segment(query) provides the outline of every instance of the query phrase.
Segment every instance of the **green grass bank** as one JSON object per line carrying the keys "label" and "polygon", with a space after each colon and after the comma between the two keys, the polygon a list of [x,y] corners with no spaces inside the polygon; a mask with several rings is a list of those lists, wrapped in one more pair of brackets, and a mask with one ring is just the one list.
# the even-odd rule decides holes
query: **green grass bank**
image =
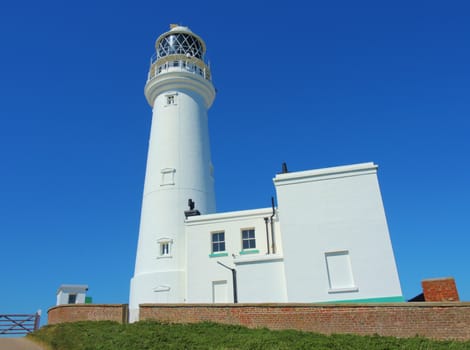
{"label": "green grass bank", "polygon": [[399,338],[375,336],[335,335],[328,336],[312,333],[291,330],[273,331],[266,329],[250,329],[246,327],[211,323],[187,324],[165,324],[147,321],[124,325],[108,321],[65,323],[47,326],[27,336],[31,339],[46,345],[51,350],[129,350],[172,349],[280,349],[391,349],[470,349],[470,341],[465,342],[451,341],[435,341],[423,338]]}

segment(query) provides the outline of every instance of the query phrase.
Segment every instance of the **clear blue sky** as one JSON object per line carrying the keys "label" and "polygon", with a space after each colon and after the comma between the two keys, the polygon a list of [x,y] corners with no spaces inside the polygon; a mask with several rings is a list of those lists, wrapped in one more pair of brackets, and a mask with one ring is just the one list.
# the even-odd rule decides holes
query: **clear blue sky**
{"label": "clear blue sky", "polygon": [[372,161],[379,165],[379,180],[404,296],[410,298],[421,292],[420,281],[427,278],[454,276],[462,299],[470,300],[469,260],[470,212],[470,96],[470,6],[464,1],[368,1],[209,2],[115,1],[28,1],[3,3],[0,13],[0,238],[0,313],[32,312],[54,306],[56,288],[63,283],[89,284],[89,293],[97,303],[126,303],[134,266],[151,112],[142,92],[156,38],[172,23],[187,25],[206,41],[218,95],[209,115],[218,212],[270,206],[270,197],[275,194],[272,179],[285,160],[292,171]]}

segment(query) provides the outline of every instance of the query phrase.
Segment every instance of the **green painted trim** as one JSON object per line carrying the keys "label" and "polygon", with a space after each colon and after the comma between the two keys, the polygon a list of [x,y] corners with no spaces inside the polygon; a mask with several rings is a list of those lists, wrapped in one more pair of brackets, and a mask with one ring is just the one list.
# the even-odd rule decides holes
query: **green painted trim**
{"label": "green painted trim", "polygon": [[212,258],[217,257],[221,257],[228,256],[228,253],[224,252],[226,253],[213,253],[209,254],[209,257]]}
{"label": "green painted trim", "polygon": [[405,299],[401,296],[393,296],[391,297],[387,297],[371,298],[361,299],[343,300],[339,300],[324,302],[329,304],[334,303],[343,303],[341,304],[348,303],[386,303],[401,302],[405,302]]}
{"label": "green painted trim", "polygon": [[258,254],[259,252],[259,250],[257,249],[253,249],[251,250],[244,250],[240,251],[240,255],[253,254]]}

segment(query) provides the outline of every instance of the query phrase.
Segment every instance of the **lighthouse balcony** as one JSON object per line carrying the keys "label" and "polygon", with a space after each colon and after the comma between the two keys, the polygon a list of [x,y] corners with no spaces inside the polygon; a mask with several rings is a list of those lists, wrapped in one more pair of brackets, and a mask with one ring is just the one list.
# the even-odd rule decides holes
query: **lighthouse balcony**
{"label": "lighthouse balcony", "polygon": [[171,72],[186,72],[198,75],[209,81],[211,80],[211,76],[209,67],[205,63],[199,59],[195,57],[189,57],[185,55],[172,55],[156,60],[152,56],[150,68],[148,75],[147,82],[152,80],[163,74]]}

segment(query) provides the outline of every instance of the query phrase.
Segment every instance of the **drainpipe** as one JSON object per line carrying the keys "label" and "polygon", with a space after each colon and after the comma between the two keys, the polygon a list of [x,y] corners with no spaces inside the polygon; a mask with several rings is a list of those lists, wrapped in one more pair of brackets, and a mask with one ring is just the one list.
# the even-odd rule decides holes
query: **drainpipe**
{"label": "drainpipe", "polygon": [[269,233],[268,224],[269,218],[267,217],[264,218],[266,230],[266,236],[267,242],[266,240],[267,248],[267,253],[269,256],[270,252],[269,237]]}
{"label": "drainpipe", "polygon": [[237,289],[238,291],[237,284],[237,278],[236,269],[228,266],[219,261],[217,261],[218,264],[224,267],[232,272],[232,277],[233,293],[234,303],[238,303],[238,296]]}
{"label": "drainpipe", "polygon": [[272,243],[272,253],[275,254],[276,252],[275,238],[274,227],[274,223],[273,218],[275,215],[274,197],[271,197],[272,205],[272,214],[270,218],[271,227]]}

